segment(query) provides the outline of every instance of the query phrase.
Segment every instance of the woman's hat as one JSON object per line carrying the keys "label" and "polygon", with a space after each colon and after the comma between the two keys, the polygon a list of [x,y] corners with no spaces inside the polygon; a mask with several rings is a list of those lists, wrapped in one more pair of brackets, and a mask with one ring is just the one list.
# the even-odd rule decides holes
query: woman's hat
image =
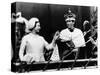
{"label": "woman's hat", "polygon": [[29,24],[28,28],[30,29],[34,28],[36,22],[39,22],[39,19],[37,18],[32,18],[29,20]]}
{"label": "woman's hat", "polygon": [[26,29],[27,29],[27,32],[30,32],[30,29],[34,28],[37,21],[38,23],[39,21],[39,19],[35,17],[34,17],[30,19],[28,23],[28,25]]}

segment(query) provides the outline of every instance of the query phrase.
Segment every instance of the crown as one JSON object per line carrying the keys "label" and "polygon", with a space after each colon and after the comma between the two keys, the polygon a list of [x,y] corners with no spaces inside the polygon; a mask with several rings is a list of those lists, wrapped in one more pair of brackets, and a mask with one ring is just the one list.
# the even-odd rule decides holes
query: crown
{"label": "crown", "polygon": [[67,13],[64,14],[64,18],[66,18],[64,19],[72,17],[76,18],[76,15],[75,14],[71,12],[70,8],[69,8]]}

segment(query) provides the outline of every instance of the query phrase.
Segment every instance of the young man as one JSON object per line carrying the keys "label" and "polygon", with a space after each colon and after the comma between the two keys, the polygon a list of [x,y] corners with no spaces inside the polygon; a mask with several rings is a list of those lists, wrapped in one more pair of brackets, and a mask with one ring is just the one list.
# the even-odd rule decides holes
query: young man
{"label": "young man", "polygon": [[[70,48],[71,49],[72,46],[73,48],[72,49],[77,50],[81,47],[84,47],[85,46],[85,42],[83,34],[81,30],[77,28],[74,27],[75,22],[76,18],[75,20],[76,16],[76,15],[72,13],[70,9],[69,9],[67,14],[64,15],[66,24],[67,26],[67,28],[62,30],[60,33],[60,36],[61,42],[65,42],[67,47],[68,45]],[[63,53],[66,55],[68,51],[65,50]],[[68,41],[70,41],[70,44],[67,44]],[[68,50],[68,49],[67,48],[67,50]],[[70,51],[71,50],[69,50],[69,51]],[[63,57],[62,56],[62,58],[63,58]]]}
{"label": "young man", "polygon": [[[52,49],[55,47],[55,41],[58,37],[56,32],[54,36],[54,37],[51,43],[49,45],[42,36],[38,35],[38,33],[40,30],[41,29],[39,19],[37,18],[31,18],[29,21],[28,30],[29,28],[30,33],[26,35],[22,38],[22,40],[19,52],[19,56],[21,61],[32,62],[34,61],[37,62],[45,61],[44,57],[44,53],[43,52],[45,47],[47,50]],[[26,51],[26,53],[24,56],[24,52]]]}

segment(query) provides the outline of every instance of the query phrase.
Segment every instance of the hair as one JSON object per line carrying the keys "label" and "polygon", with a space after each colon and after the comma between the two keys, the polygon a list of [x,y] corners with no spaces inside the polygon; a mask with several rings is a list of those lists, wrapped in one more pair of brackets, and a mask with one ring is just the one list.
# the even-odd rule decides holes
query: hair
{"label": "hair", "polygon": [[65,13],[64,16],[65,19],[69,18],[73,18],[71,17],[76,18],[76,15],[75,14],[71,12],[70,8],[69,7],[68,12]]}
{"label": "hair", "polygon": [[34,28],[35,28],[37,23],[38,23],[40,22],[36,21],[34,27],[28,30],[32,31]]}

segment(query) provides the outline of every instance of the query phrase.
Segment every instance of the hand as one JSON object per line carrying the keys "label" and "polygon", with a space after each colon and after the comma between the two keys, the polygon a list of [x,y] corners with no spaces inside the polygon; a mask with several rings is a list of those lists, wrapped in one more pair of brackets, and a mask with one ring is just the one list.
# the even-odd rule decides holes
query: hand
{"label": "hand", "polygon": [[59,37],[60,32],[58,31],[57,30],[53,38],[55,40],[57,40]]}
{"label": "hand", "polygon": [[89,37],[90,40],[93,44],[94,40],[92,37]]}
{"label": "hand", "polygon": [[86,32],[83,33],[85,37],[86,33]]}

